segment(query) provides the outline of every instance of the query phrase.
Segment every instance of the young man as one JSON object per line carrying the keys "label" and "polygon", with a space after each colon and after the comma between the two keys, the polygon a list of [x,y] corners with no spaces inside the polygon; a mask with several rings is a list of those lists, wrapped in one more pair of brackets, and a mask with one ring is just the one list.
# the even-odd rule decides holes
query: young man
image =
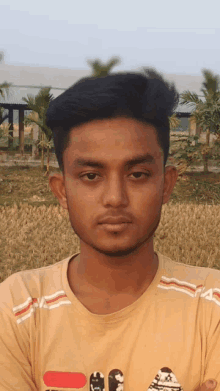
{"label": "young man", "polygon": [[80,252],[50,266],[16,273],[5,280],[0,287],[0,390],[87,390],[132,391],[165,390],[204,391],[208,388],[203,383],[211,378],[220,381],[220,271],[177,263],[158,252],[154,252],[153,237],[160,221],[162,205],[168,202],[178,176],[176,167],[166,165],[169,149],[169,118],[178,101],[178,95],[174,87],[165,82],[157,73],[149,72],[145,75],[132,73],[113,74],[105,77],[83,79],[53,101],[47,113],[47,122],[53,132],[56,154],[62,174],[55,173],[49,177],[50,188],[63,208],[68,210],[70,221],[73,229],[80,239]]}

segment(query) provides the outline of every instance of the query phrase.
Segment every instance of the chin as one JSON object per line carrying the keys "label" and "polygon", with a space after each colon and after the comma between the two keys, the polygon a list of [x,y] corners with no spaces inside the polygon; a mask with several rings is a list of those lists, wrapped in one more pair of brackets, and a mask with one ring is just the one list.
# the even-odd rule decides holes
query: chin
{"label": "chin", "polygon": [[132,245],[125,245],[117,243],[110,245],[109,244],[105,246],[100,245],[100,246],[93,243],[88,244],[97,252],[112,258],[120,258],[127,257],[131,255],[135,255],[145,242],[146,241],[142,242],[138,241],[138,242]]}

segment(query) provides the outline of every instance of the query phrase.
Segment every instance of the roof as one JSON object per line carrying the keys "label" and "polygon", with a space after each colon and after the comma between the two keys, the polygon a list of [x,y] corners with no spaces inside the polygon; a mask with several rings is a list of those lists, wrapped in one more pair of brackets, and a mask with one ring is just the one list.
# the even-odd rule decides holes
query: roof
{"label": "roof", "polygon": [[12,65],[0,64],[0,84],[6,81],[15,85],[42,86],[48,86],[62,88],[68,88],[81,78],[87,76],[91,75],[91,70],[81,70],[65,69],[61,69],[46,67],[40,67],[20,66]]}
{"label": "roof", "polygon": [[[22,100],[25,96],[27,99],[28,95],[36,96],[39,91],[40,91],[40,87],[36,88],[14,87],[10,87],[8,96],[7,97],[6,93],[4,98],[0,96],[0,103],[4,104],[25,105],[26,105],[26,102]],[[64,90],[65,89],[59,90],[55,89],[51,89],[50,93],[52,93],[54,97],[56,97],[61,94]]]}
{"label": "roof", "polygon": [[187,113],[187,114],[192,112],[194,109],[195,105],[186,105],[188,104],[181,105],[179,104],[176,109],[175,112],[178,113]]}

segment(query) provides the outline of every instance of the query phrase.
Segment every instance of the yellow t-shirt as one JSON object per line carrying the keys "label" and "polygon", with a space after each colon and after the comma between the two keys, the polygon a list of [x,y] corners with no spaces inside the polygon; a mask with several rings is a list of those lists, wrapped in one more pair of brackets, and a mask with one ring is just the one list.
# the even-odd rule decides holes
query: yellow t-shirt
{"label": "yellow t-shirt", "polygon": [[68,264],[75,254],[53,265],[36,269],[17,272],[11,275],[0,284],[0,391],[47,391],[66,390],[117,391],[178,390],[191,391],[210,378],[216,379],[219,383],[215,391],[220,391],[220,270],[191,266],[181,263],[177,263],[158,252],[159,265],[155,277],[148,289],[132,304],[123,309],[112,314],[99,315],[89,312],[76,297],[70,288],[67,277]]}

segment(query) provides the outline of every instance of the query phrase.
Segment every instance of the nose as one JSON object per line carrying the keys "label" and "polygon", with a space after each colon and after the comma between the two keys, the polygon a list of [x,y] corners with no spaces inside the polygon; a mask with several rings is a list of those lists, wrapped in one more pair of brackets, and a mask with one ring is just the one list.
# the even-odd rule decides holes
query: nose
{"label": "nose", "polygon": [[110,205],[114,207],[118,207],[118,206],[122,205],[126,206],[128,203],[128,197],[126,185],[125,181],[117,175],[116,174],[111,176],[111,178],[106,179],[106,185],[104,186],[103,197],[103,202],[105,206]]}

